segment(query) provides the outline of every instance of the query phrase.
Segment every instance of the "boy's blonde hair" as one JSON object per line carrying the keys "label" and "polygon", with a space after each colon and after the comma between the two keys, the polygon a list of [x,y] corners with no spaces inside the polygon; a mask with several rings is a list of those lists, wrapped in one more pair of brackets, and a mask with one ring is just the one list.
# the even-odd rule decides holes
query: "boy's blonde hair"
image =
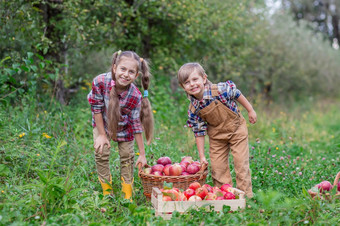
{"label": "boy's blonde hair", "polygon": [[[195,62],[192,62],[182,65],[178,72],[177,77],[179,85],[183,88],[183,85],[185,82],[189,77],[191,73],[195,71],[199,73],[198,74],[204,78],[204,76],[207,76],[204,69],[203,68],[199,63]],[[206,84],[211,84],[211,83],[207,78]]]}

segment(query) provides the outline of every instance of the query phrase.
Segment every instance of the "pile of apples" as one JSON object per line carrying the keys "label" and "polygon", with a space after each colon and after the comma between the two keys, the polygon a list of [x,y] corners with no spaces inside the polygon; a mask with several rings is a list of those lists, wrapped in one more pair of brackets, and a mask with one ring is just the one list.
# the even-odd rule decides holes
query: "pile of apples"
{"label": "pile of apples", "polygon": [[231,185],[227,184],[222,185],[220,188],[216,187],[212,187],[211,185],[207,184],[202,185],[202,187],[199,182],[194,182],[189,185],[189,187],[184,191],[182,191],[177,188],[167,189],[160,189],[163,194],[163,201],[191,201],[214,200],[229,200],[238,198],[235,194],[235,190]]}
{"label": "pile of apples", "polygon": [[161,157],[157,160],[157,164],[152,166],[153,167],[147,167],[143,170],[145,174],[148,174],[158,176],[172,176],[191,175],[195,174],[201,169],[201,165],[200,162],[196,161],[193,160],[191,156],[187,156],[183,157],[180,163],[173,163],[172,165],[172,161],[169,157],[165,156],[166,157]]}

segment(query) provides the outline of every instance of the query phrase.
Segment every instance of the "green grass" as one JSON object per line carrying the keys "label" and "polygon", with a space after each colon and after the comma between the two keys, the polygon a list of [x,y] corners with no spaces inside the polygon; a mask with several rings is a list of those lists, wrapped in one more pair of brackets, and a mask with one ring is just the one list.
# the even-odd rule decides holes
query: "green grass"
{"label": "green grass", "polygon": [[[322,104],[308,103],[293,107],[272,105],[266,108],[255,105],[258,115],[258,122],[254,125],[249,125],[250,161],[255,197],[247,202],[246,209],[230,213],[226,210],[218,213],[193,210],[186,214],[175,213],[170,222],[155,217],[153,208],[143,195],[143,189],[136,169],[135,174],[134,203],[127,202],[120,197],[119,164],[118,154],[115,143],[111,158],[111,168],[115,199],[103,197],[97,177],[94,160],[90,110],[85,97],[87,93],[83,93],[69,105],[63,107],[53,102],[39,104],[23,100],[21,106],[0,110],[0,225],[40,225],[44,223],[66,225],[146,224],[153,225],[196,225],[245,224],[254,225],[283,224],[287,225],[300,224],[339,224],[340,204],[339,199],[331,201],[311,200],[306,190],[323,180],[333,181],[336,173],[340,171],[340,127],[339,100]],[[177,162],[185,154],[198,158],[192,131],[185,127],[187,102],[179,95],[169,101],[165,90],[164,97],[160,94],[151,98],[155,112],[156,130],[154,142],[146,148],[148,163],[152,165],[159,156],[167,155]],[[211,176],[207,176],[207,183],[212,184]],[[206,143],[206,156],[208,159],[208,147]]]}

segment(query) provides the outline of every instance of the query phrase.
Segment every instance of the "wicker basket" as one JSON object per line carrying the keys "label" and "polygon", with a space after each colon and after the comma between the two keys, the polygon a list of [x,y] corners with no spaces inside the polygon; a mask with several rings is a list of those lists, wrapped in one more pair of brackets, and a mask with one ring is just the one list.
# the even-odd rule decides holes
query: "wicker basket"
{"label": "wicker basket", "polygon": [[152,188],[155,187],[159,188],[163,188],[163,183],[165,182],[169,183],[173,183],[173,187],[175,187],[181,189],[187,189],[191,183],[196,181],[200,183],[202,185],[205,183],[208,172],[208,169],[206,164],[202,164],[200,171],[195,174],[191,175],[175,176],[156,176],[144,173],[140,163],[139,166],[138,164],[139,170],[138,174],[141,179],[143,188],[144,190],[144,194],[147,198],[149,201],[151,198]]}
{"label": "wicker basket", "polygon": [[[311,196],[314,199],[319,197],[320,199],[324,199],[328,200],[332,199],[332,197],[330,193],[313,192],[310,188],[308,191],[308,192]],[[336,187],[340,178],[340,173],[339,171],[335,178],[333,186],[333,189],[337,189]],[[335,195],[336,198],[340,197],[340,193],[338,190]]]}

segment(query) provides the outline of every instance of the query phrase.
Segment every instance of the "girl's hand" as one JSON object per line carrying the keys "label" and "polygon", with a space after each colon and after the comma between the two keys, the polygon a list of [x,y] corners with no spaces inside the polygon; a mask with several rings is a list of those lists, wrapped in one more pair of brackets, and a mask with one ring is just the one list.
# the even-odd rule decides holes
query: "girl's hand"
{"label": "girl's hand", "polygon": [[255,124],[257,120],[257,115],[255,111],[253,110],[252,110],[248,112],[249,121],[251,124]]}
{"label": "girl's hand", "polygon": [[94,147],[96,151],[96,153],[99,153],[101,155],[103,152],[103,148],[105,144],[110,148],[111,147],[110,144],[109,140],[108,140],[106,135],[99,135],[95,141],[94,143]]}
{"label": "girl's hand", "polygon": [[139,155],[139,156],[136,162],[135,166],[137,167],[139,163],[141,163],[143,168],[147,163],[145,155]]}

